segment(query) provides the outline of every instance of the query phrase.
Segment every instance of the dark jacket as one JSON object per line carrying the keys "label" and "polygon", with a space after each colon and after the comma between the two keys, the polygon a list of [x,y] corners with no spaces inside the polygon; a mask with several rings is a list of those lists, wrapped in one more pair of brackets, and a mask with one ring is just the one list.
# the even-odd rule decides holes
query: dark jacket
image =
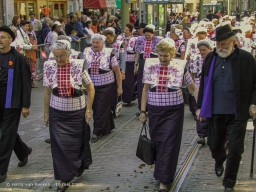
{"label": "dark jacket", "polygon": [[41,33],[42,41],[44,44],[44,41],[50,31],[50,28],[47,24],[43,23],[42,28],[42,32],[41,30],[42,35]]}
{"label": "dark jacket", "polygon": [[[236,117],[237,120],[245,120],[250,118],[249,111],[249,106],[252,104],[256,105],[256,65],[255,60],[251,53],[238,48],[236,48],[237,56],[234,57],[231,62],[232,66],[232,71],[234,90],[235,97]],[[198,97],[197,109],[201,109],[203,99],[204,89],[204,77],[208,76],[209,71],[213,57],[213,56],[217,56],[216,49],[214,51],[208,54],[206,58],[203,66],[200,87]]]}
{"label": "dark jacket", "polygon": [[65,27],[65,32],[67,36],[70,36],[71,35],[71,31],[74,30],[75,30],[75,23],[71,22],[70,22],[66,24]]}
{"label": "dark jacket", "polygon": [[12,54],[11,59],[14,65],[14,75],[13,86],[12,99],[11,108],[20,109],[23,107],[25,108],[29,108],[30,107],[31,97],[31,76],[30,67],[27,61],[26,57],[21,54],[16,50],[12,46],[11,50]]}
{"label": "dark jacket", "polygon": [[179,24],[179,23],[176,19],[172,20],[174,21],[168,20],[166,27],[166,33],[170,31],[172,25],[175,24]]}

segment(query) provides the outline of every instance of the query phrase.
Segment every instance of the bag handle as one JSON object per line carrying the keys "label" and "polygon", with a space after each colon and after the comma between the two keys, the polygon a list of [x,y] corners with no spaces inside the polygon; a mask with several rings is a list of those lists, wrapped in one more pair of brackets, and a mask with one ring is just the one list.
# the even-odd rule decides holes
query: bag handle
{"label": "bag handle", "polygon": [[118,96],[118,93],[117,96],[117,103],[119,103],[118,100],[119,97],[121,97],[121,103],[122,101],[122,95]]}
{"label": "bag handle", "polygon": [[140,135],[142,135],[143,129],[145,130],[145,136],[148,137],[147,134],[147,130],[148,126],[147,123],[144,123],[142,128],[141,131]]}

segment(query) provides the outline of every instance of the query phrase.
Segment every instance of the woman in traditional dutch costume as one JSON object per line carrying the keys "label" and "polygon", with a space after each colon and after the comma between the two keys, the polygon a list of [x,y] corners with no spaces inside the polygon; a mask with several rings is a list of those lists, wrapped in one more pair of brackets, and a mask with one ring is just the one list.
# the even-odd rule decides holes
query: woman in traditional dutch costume
{"label": "woman in traditional dutch costume", "polygon": [[[82,52],[76,51],[73,49],[71,49],[71,54],[69,55],[69,59],[77,59],[79,58],[79,54]],[[61,35],[57,37],[57,40],[65,40],[69,41],[70,45],[71,44],[71,40],[72,40],[70,37],[62,35]],[[55,60],[54,57],[54,56],[53,52],[51,52],[48,58],[48,60]]]}
{"label": "woman in traditional dutch costume", "polygon": [[[84,149],[85,127],[92,115],[92,105],[94,97],[94,87],[88,74],[84,66],[84,61],[71,60],[69,59],[70,49],[70,45],[68,41],[64,40],[58,40],[50,47],[54,54],[56,60],[50,61],[46,61],[44,64],[44,74],[43,83],[45,87],[44,100],[44,122],[47,127],[49,124],[51,143],[51,147],[54,171],[55,180],[62,180],[57,190],[59,192],[65,191],[68,186],[70,181],[76,176],[80,176],[84,170]],[[88,93],[88,99],[86,105],[85,97],[82,89],[82,85],[85,87]]]}
{"label": "woman in traditional dutch costume", "polygon": [[214,38],[216,35],[214,24],[212,22],[208,22],[208,24],[207,22],[205,26],[207,30],[207,37],[210,39]]}
{"label": "woman in traditional dutch costume", "polygon": [[117,86],[117,90],[115,90],[116,95],[120,96],[122,93],[122,81],[120,69],[118,62],[115,56],[115,50],[111,48],[104,48],[104,45],[106,38],[105,36],[98,34],[92,35],[92,47],[85,48],[84,53],[85,58],[90,76],[95,88],[95,97],[93,105],[93,110],[94,128],[93,133],[92,142],[98,142],[99,136],[107,134],[111,132],[112,128],[111,122],[112,122],[111,108],[111,104],[113,91],[113,85],[115,81],[114,75],[116,75]]}
{"label": "woman in traditional dutch costume", "polygon": [[[198,60],[197,58],[201,59],[200,52],[198,48],[197,47],[197,42],[202,40],[206,40],[210,42],[210,41],[207,37],[207,29],[204,27],[198,27],[196,30],[195,34],[197,39],[194,40],[196,41],[188,45],[187,49],[188,55],[188,68],[193,80],[195,81],[195,77],[197,73],[198,72],[194,72],[201,67],[193,64],[191,64],[191,62],[195,63],[194,61]],[[195,120],[197,119],[196,116],[196,103],[194,97],[191,95],[189,95],[189,108]]]}
{"label": "woman in traditional dutch costume", "polygon": [[[115,52],[114,52],[120,68],[122,76],[122,80],[126,79],[125,78],[126,63],[125,60],[125,44],[123,40],[119,39],[116,38],[115,29],[112,27],[108,27],[101,33],[106,37],[106,41],[105,46],[108,48],[113,48]],[[116,114],[115,112],[116,106],[119,101],[121,101],[121,98],[118,98],[117,91],[118,86],[117,83],[117,79],[115,75],[115,81],[113,85],[113,92],[111,104],[112,117],[115,118],[116,118]],[[113,125],[113,122],[112,123]]]}
{"label": "woman in traditional dutch costume", "polygon": [[184,116],[184,106],[181,88],[184,81],[189,90],[189,92],[193,94],[197,97],[198,89],[188,72],[184,72],[186,61],[178,60],[172,60],[175,56],[175,43],[171,38],[166,38],[156,45],[156,50],[158,54],[158,58],[154,59],[146,59],[143,77],[144,86],[142,96],[140,120],[144,124],[147,120],[146,111],[146,105],[148,105],[149,126],[150,136],[156,148],[156,154],[154,175],[155,179],[160,181],[160,185],[159,192],[164,192],[168,191],[174,178],[177,165],[181,141]]}
{"label": "woman in traditional dutch costume", "polygon": [[[190,62],[190,72],[197,86],[200,87],[200,81],[201,73],[204,61],[208,53],[212,51],[212,46],[209,42],[205,40],[202,40],[197,43],[197,47],[200,53],[201,54],[196,54],[195,57],[191,57]],[[207,137],[208,129],[208,120],[200,121],[197,118],[196,120],[196,127],[199,138],[197,141],[198,145],[199,144],[205,145],[205,137]],[[193,111],[196,111],[196,101],[194,97],[193,96],[190,98],[190,102],[191,106],[189,107],[193,107]]]}
{"label": "woman in traditional dutch costume", "polygon": [[[138,106],[138,110],[140,111],[141,109],[141,101],[143,85],[142,81],[144,66],[146,57],[147,58],[157,58],[157,54],[155,52],[155,47],[157,43],[161,41],[161,38],[154,35],[155,30],[155,26],[151,24],[149,25],[148,25],[144,28],[143,33],[146,35],[142,36],[139,36],[136,41],[135,50],[136,54],[135,63],[135,73],[137,73],[137,86]],[[139,116],[140,112],[135,114],[138,116]]]}
{"label": "woman in traditional dutch costume", "polygon": [[178,59],[184,60],[185,56],[185,52],[186,48],[185,42],[183,38],[183,34],[182,30],[176,28],[172,28],[170,33],[170,37],[175,41],[176,54],[175,58]]}
{"label": "woman in traditional dutch costume", "polygon": [[134,70],[135,58],[136,54],[135,53],[135,43],[137,38],[132,36],[133,26],[133,25],[129,23],[130,24],[126,24],[124,31],[125,32],[117,37],[117,41],[125,42],[126,49],[124,50],[126,51],[125,58],[126,63],[125,76],[126,78],[122,81],[123,93],[122,98],[123,102],[127,103],[128,106],[130,106],[130,104],[133,100],[133,91],[135,80]]}

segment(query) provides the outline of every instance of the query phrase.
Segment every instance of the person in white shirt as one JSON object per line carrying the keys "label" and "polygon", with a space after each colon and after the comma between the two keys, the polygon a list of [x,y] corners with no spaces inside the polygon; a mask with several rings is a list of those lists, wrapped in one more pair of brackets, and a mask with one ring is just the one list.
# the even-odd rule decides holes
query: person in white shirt
{"label": "person in white shirt", "polygon": [[27,50],[32,50],[30,49],[36,50],[37,48],[37,47],[32,45],[30,42],[29,38],[27,34],[27,32],[29,28],[30,21],[27,21],[23,20],[22,22],[21,20],[20,27],[17,31],[17,36],[15,40],[16,42],[16,46],[17,44],[16,49],[17,47],[17,45],[20,49]]}
{"label": "person in white shirt", "polygon": [[85,28],[84,28],[87,32],[89,36],[90,37],[86,38],[86,43],[90,45],[92,44],[91,36],[95,35],[94,34],[93,30],[91,29],[92,25],[92,20],[88,17],[87,16],[87,21],[85,23]]}

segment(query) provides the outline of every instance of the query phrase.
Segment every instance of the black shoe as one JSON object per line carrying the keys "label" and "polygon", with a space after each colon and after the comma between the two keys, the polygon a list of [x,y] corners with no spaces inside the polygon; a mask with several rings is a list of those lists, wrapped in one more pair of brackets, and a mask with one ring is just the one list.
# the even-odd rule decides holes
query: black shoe
{"label": "black shoe", "polygon": [[45,139],[45,141],[46,143],[51,144],[51,140],[49,139]]}
{"label": "black shoe", "polygon": [[27,155],[23,161],[21,161],[18,163],[18,167],[22,167],[26,165],[28,162],[28,157],[31,153],[32,152],[32,148],[28,147],[28,151]]}
{"label": "black shoe", "polygon": [[136,116],[140,116],[140,112],[139,110],[136,114]]}
{"label": "black shoe", "polygon": [[57,189],[57,192],[65,192],[68,187],[69,187],[70,183],[69,182],[67,183],[60,183]]}
{"label": "black shoe", "polygon": [[173,183],[173,181],[169,183],[165,189],[160,189],[159,187],[158,192],[168,192],[170,189]]}
{"label": "black shoe", "polygon": [[205,143],[205,138],[204,137],[200,137],[197,141],[197,143],[203,145],[204,147]]}
{"label": "black shoe", "polygon": [[224,192],[234,192],[235,191],[234,188],[225,188]]}
{"label": "black shoe", "polygon": [[224,171],[224,168],[223,163],[215,163],[215,170],[216,176],[220,177],[220,175],[221,177]]}
{"label": "black shoe", "polygon": [[127,107],[130,107],[131,106],[131,102],[128,102],[127,105]]}
{"label": "black shoe", "polygon": [[83,162],[81,166],[76,173],[76,177],[80,177],[83,173],[85,168],[84,169],[84,165]]}
{"label": "black shoe", "polygon": [[93,134],[92,137],[91,142],[94,143],[98,141],[98,136]]}
{"label": "black shoe", "polygon": [[4,182],[6,180],[7,176],[7,174],[5,173],[0,173],[0,183]]}

